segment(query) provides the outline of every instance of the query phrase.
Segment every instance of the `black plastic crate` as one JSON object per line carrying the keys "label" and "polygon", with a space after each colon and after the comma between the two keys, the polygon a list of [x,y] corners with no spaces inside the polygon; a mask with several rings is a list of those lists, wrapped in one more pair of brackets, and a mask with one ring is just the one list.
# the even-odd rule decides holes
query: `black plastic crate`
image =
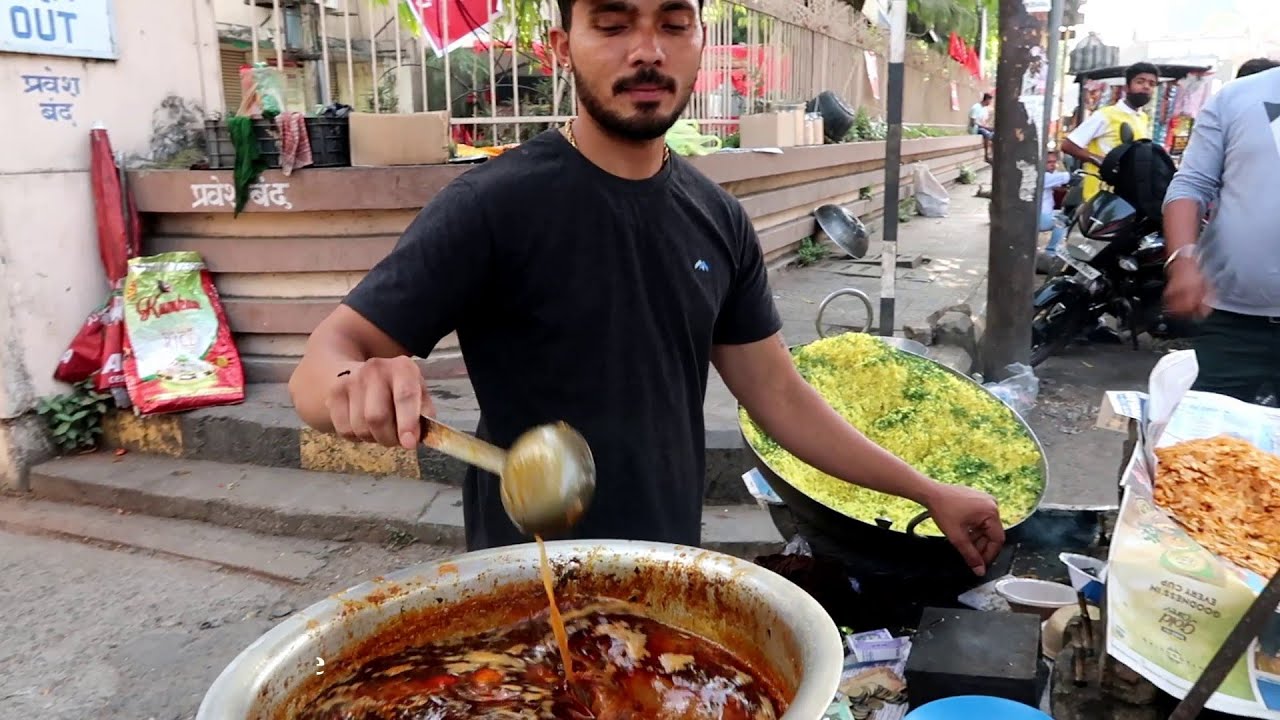
{"label": "black plastic crate", "polygon": [[328,117],[307,117],[305,122],[310,142],[314,162],[310,167],[350,167],[350,148],[349,119],[345,117],[338,118]]}
{"label": "black plastic crate", "polygon": [[[307,117],[305,122],[314,162],[309,167],[344,167],[350,165],[349,123],[347,118]],[[235,163],[235,148],[231,141],[228,128],[224,120],[205,120],[206,150],[210,169],[232,169]],[[251,122],[260,155],[270,169],[280,168],[279,133],[273,121],[257,118]]]}
{"label": "black plastic crate", "polygon": [[[230,137],[228,126],[224,120],[205,120],[206,151],[210,169],[232,169],[235,164],[235,149]],[[277,140],[278,135],[273,122],[263,119],[252,119],[252,125],[259,152],[270,168],[279,168],[279,148]]]}

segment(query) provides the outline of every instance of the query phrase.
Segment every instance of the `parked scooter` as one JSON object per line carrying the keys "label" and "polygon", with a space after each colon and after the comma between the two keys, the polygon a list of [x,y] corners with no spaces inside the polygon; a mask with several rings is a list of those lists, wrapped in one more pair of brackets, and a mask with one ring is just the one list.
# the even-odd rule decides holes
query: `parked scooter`
{"label": "parked scooter", "polygon": [[[1191,324],[1165,315],[1163,308],[1165,245],[1159,222],[1111,190],[1104,190],[1078,207],[1070,218],[1071,228],[1079,231],[1079,238],[1069,234],[1055,253],[1063,267],[1045,281],[1034,295],[1031,365],[1038,365],[1083,333],[1098,328],[1106,316],[1114,317],[1137,349],[1138,336],[1145,332],[1157,338],[1180,337],[1189,334]],[[1124,152],[1123,146],[1112,153]]]}

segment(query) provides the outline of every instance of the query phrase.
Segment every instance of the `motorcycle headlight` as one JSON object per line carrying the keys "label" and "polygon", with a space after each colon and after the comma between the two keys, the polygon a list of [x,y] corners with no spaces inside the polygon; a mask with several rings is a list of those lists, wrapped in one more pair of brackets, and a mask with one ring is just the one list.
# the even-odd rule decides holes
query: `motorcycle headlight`
{"label": "motorcycle headlight", "polygon": [[1106,247],[1107,243],[1103,241],[1084,239],[1077,243],[1073,244],[1070,248],[1072,256],[1082,261],[1087,262],[1091,261]]}

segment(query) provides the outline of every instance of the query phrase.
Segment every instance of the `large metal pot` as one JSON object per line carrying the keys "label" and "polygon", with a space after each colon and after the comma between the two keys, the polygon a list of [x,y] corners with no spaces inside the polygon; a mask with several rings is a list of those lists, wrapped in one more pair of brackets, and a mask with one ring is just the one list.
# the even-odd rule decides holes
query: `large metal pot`
{"label": "large metal pot", "polygon": [[[894,575],[909,574],[914,570],[923,573],[951,573],[970,578],[970,573],[958,554],[950,550],[948,541],[940,536],[923,536],[915,533],[916,526],[928,518],[927,512],[916,516],[904,527],[895,527],[887,519],[871,523],[850,517],[827,506],[810,497],[769,466],[750,444],[743,434],[743,441],[751,453],[756,467],[803,527],[780,528],[783,532],[815,530],[843,546],[858,549],[872,548],[875,565]],[[985,392],[990,392],[966,375],[929,358],[926,347],[917,342],[900,338],[882,337],[897,352],[913,354],[928,360],[947,372]],[[871,302],[863,292],[849,288],[832,293],[821,303],[815,323],[819,337],[827,337],[831,328],[852,329],[841,325],[824,325],[821,317],[833,299],[843,296],[853,296],[867,308],[868,319],[863,329],[871,325]],[[1042,502],[1049,478],[1047,460],[1041,443],[1025,420],[1011,409],[1005,407],[1034,443],[1039,455],[1039,469],[1043,480],[1036,505]],[[1025,519],[1006,527],[1006,534],[1016,539],[1016,529],[1027,521]],[[793,346],[793,352],[804,346]]]}
{"label": "large metal pot", "polygon": [[[368,582],[321,601],[287,619],[249,646],[219,676],[201,703],[196,720],[284,720],[327,687],[352,674],[366,659],[389,654],[438,638],[481,632],[545,609],[546,599],[539,577],[538,546],[529,544],[465,554],[445,561],[420,565]],[[834,697],[843,665],[842,639],[829,615],[803,590],[769,570],[723,554],[664,543],[607,540],[594,542],[566,541],[547,543],[547,552],[557,577],[557,592],[626,599],[646,607],[655,618],[723,645],[768,678],[791,700],[784,720],[819,720]]]}

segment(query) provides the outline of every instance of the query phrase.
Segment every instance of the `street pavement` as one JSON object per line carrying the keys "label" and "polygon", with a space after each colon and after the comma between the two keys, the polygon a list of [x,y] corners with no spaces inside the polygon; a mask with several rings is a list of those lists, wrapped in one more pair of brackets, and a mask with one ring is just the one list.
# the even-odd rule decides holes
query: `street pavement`
{"label": "street pavement", "polygon": [[[927,317],[941,308],[976,300],[986,276],[989,231],[989,201],[975,196],[978,185],[953,185],[947,218],[913,217],[898,226],[898,256],[901,263],[911,259],[924,260],[912,268],[899,264],[896,282],[894,329],[899,336],[904,325],[919,328],[927,327]],[[807,267],[791,267],[775,272],[770,279],[774,297],[785,323],[784,332],[789,343],[798,344],[817,339],[814,323],[820,302],[833,291],[847,287],[863,291],[871,298],[875,314],[873,326],[878,327],[880,322],[882,220],[868,223],[872,241],[863,262],[852,262],[837,250],[826,260]],[[865,311],[854,301],[841,300],[834,301],[824,318],[824,323],[857,326],[865,323]],[[981,183],[989,176],[985,170],[979,176]]]}
{"label": "street pavement", "polygon": [[1127,460],[1123,453],[1126,434],[1095,428],[1098,408],[1106,390],[1146,390],[1149,373],[1163,353],[1144,342],[1138,351],[1128,345],[1090,345],[1069,347],[1061,355],[1050,358],[1035,370],[1041,385],[1037,403],[1027,420],[1044,447],[1049,466],[1049,483],[1044,500],[1048,503],[1084,506],[1116,505],[1119,499],[1117,486],[1120,467]]}
{"label": "street pavement", "polygon": [[[395,549],[364,544],[306,541],[227,530],[220,539],[223,551],[251,562],[270,560],[275,553],[299,553],[314,558],[314,568],[305,579],[289,581],[234,570],[218,563],[32,534],[19,534],[0,529],[0,718],[7,720],[185,720],[193,718],[205,691],[225,665],[257,637],[295,611],[374,576],[445,555],[445,550],[421,544]],[[157,531],[178,543],[203,529],[201,523],[167,520],[168,526]],[[100,509],[79,507],[87,524],[95,521]],[[28,501],[0,496],[0,506]]]}

